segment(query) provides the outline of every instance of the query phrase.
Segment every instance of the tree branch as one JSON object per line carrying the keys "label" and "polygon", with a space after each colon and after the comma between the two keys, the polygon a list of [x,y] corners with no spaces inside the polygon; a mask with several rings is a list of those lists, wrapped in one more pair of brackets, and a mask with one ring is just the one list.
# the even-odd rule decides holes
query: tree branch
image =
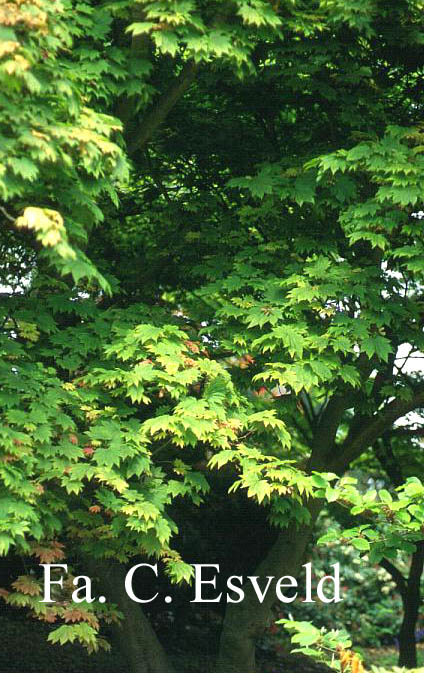
{"label": "tree branch", "polygon": [[320,416],[319,424],[314,434],[311,453],[307,468],[309,470],[318,470],[324,468],[328,462],[328,455],[334,445],[335,437],[343,415],[352,403],[352,394],[349,393],[345,395],[335,395],[329,401],[325,409]]}
{"label": "tree branch", "polygon": [[416,586],[419,584],[423,570],[424,564],[424,540],[416,543],[417,548],[412,557],[410,570],[408,578],[408,588],[415,590]]}
{"label": "tree branch", "polygon": [[139,129],[132,139],[128,143],[128,152],[130,156],[142,148],[149,141],[175,105],[194,81],[197,70],[197,65],[192,60],[185,64],[181,73],[166,92],[162,94],[145,115],[140,125]]}
{"label": "tree branch", "polygon": [[335,472],[340,473],[344,471],[354,459],[360,456],[363,451],[370,446],[393,425],[394,422],[408,413],[424,405],[424,389],[419,389],[411,400],[406,400],[396,399],[387,405],[385,409],[371,417],[368,423],[364,423],[359,428],[355,428],[356,432],[351,432],[340,447],[335,458],[330,464],[329,469]]}
{"label": "tree branch", "polygon": [[381,439],[375,443],[375,454],[378,460],[395,487],[401,486],[405,480],[404,480],[401,467],[395,457],[391,443],[391,433],[388,432],[383,435]]}
{"label": "tree branch", "polygon": [[397,567],[387,559],[383,558],[378,564],[387,571],[391,576],[396,585],[398,590],[402,597],[402,598],[406,598],[407,586],[406,581],[404,577]]}

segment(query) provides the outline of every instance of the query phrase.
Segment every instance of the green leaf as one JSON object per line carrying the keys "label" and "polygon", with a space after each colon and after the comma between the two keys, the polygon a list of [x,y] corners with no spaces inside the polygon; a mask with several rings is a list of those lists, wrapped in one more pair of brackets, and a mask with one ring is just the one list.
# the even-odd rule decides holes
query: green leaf
{"label": "green leaf", "polygon": [[352,538],[351,543],[354,547],[360,551],[369,551],[370,549],[370,544],[367,539],[361,538]]}

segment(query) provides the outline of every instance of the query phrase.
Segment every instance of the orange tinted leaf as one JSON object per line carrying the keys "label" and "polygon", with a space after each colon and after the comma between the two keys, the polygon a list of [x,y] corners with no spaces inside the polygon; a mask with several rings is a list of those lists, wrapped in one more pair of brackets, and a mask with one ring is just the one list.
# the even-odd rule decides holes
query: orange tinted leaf
{"label": "orange tinted leaf", "polygon": [[18,577],[16,581],[12,583],[13,588],[17,591],[23,594],[32,596],[36,596],[41,594],[41,588],[34,579],[29,576],[26,575]]}
{"label": "orange tinted leaf", "polygon": [[52,563],[56,561],[61,560],[65,557],[64,546],[61,542],[53,541],[51,543],[42,545],[36,544],[32,546],[32,554],[40,559],[40,563]]}
{"label": "orange tinted leaf", "polygon": [[63,614],[63,618],[66,623],[72,623],[84,621],[91,625],[93,628],[98,629],[99,623],[97,619],[94,614],[80,607],[69,607],[64,610]]}

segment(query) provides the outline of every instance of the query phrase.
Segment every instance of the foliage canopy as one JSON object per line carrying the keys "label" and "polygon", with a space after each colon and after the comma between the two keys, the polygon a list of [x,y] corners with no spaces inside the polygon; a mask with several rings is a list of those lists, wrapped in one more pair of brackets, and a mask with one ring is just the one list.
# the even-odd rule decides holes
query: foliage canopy
{"label": "foliage canopy", "polygon": [[[418,420],[406,415],[424,406],[422,375],[406,365],[423,350],[423,257],[424,129],[422,125],[423,1],[384,3],[377,0],[238,0],[223,2],[181,0],[135,1],[11,0],[0,5],[0,113],[1,279],[0,318],[1,378],[0,551],[61,559],[63,542],[84,557],[127,559],[139,555],[161,558],[174,582],[188,581],[192,570],[173,542],[177,527],[172,508],[179,497],[199,506],[209,492],[209,471],[219,468],[231,475],[232,487],[266,508],[271,523],[281,529],[276,545],[285,544],[287,530],[308,531],[323,500],[341,502],[357,514],[375,516],[390,533],[381,535],[365,523],[343,534],[359,552],[371,552],[371,559],[395,558],[399,547],[409,553],[423,536],[424,488],[414,472],[397,493],[362,494],[345,472],[401,418],[413,430]],[[78,639],[96,648],[97,619],[87,610],[76,625],[61,626],[54,637],[60,642]],[[65,618],[63,611],[38,604],[38,590],[24,578],[7,600],[29,605],[48,619]],[[259,610],[254,634],[265,619]]]}

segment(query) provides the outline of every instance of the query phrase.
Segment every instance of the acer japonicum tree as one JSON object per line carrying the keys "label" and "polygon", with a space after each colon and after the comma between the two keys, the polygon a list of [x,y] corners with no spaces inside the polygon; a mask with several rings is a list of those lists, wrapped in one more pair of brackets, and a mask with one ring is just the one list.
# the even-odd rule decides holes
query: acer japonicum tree
{"label": "acer japonicum tree", "polygon": [[[59,624],[52,642],[80,641],[92,649],[106,644],[98,634],[99,621],[122,617],[121,638],[133,673],[162,673],[173,670],[146,616],[118,590],[130,558],[159,558],[173,582],[189,581],[192,569],[175,544],[174,503],[181,498],[199,507],[209,492],[208,471],[225,468],[232,489],[266,508],[277,537],[251,575],[297,575],[315,522],[325,500],[345,502],[355,515],[371,510],[390,534],[381,534],[361,523],[348,540],[375,563],[421,544],[424,519],[424,490],[415,471],[394,499],[361,493],[344,473],[398,422],[424,407],[424,384],[420,373],[405,373],[400,346],[410,344],[409,358],[423,349],[423,226],[419,215],[424,191],[424,133],[422,128],[423,2],[416,0],[388,3],[355,0],[206,2],[181,0],[94,2],[11,0],[0,5],[1,153],[1,394],[1,550],[61,561],[72,548],[72,556],[106,583],[113,606],[72,605],[66,592],[56,604],[39,603],[40,585],[33,577],[21,577],[5,598],[11,604],[29,606],[37,616]],[[216,668],[219,673],[254,673],[256,641],[272,618],[273,593],[260,604],[248,588],[243,603],[227,605]]]}

